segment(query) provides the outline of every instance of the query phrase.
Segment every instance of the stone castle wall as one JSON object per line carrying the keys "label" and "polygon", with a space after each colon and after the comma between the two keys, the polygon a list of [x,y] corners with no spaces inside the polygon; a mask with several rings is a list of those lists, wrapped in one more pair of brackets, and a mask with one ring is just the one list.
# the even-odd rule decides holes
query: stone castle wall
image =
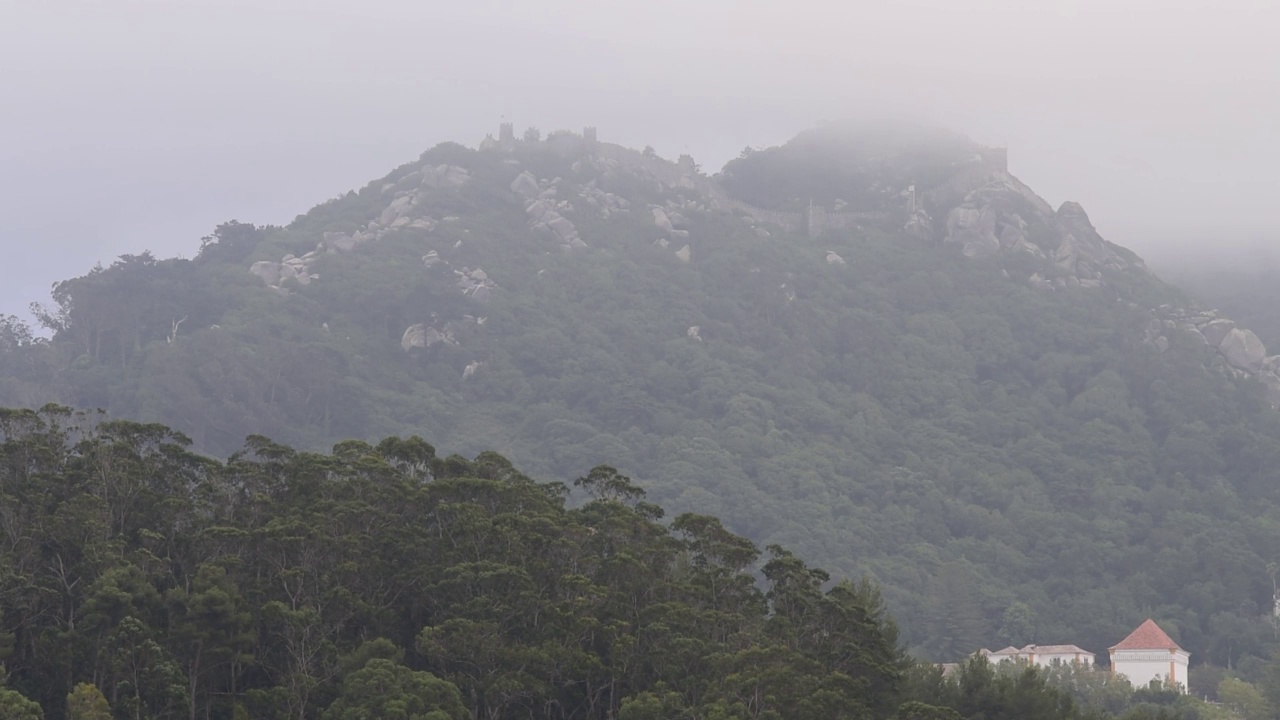
{"label": "stone castle wall", "polygon": [[889,213],[884,211],[828,212],[821,206],[813,206],[803,213],[764,209],[736,200],[728,200],[721,203],[729,209],[739,211],[760,222],[776,225],[792,233],[804,233],[811,237],[817,237],[827,230],[837,230],[852,229],[864,223],[888,219]]}
{"label": "stone castle wall", "polygon": [[[582,135],[592,153],[602,159],[617,162],[621,165],[639,168],[665,185],[674,186],[684,184],[712,198],[714,206],[725,210],[741,212],[759,222],[778,226],[789,232],[817,237],[827,230],[852,229],[863,223],[886,220],[890,213],[883,211],[827,212],[823,207],[815,205],[803,212],[791,212],[760,208],[729,197],[714,181],[677,164],[656,158],[648,158],[631,149],[598,141],[596,127],[586,127]],[[510,123],[501,125],[497,147],[506,150],[515,144],[514,131]],[[984,165],[1003,163],[1003,149],[994,149],[990,159],[984,154]]]}
{"label": "stone castle wall", "polygon": [[810,237],[817,237],[827,230],[840,230],[854,228],[866,222],[886,220],[889,216],[889,212],[881,211],[827,212],[823,207],[814,205],[810,208],[807,215],[806,231]]}

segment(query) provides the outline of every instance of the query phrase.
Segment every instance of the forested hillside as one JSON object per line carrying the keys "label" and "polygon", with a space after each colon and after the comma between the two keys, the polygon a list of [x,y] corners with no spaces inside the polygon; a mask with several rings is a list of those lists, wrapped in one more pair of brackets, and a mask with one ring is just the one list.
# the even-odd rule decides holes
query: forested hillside
{"label": "forested hillside", "polygon": [[[571,483],[535,483],[497,453],[441,457],[421,438],[342,442],[324,454],[299,452],[256,435],[224,463],[190,452],[189,440],[171,430],[50,406],[38,412],[0,409],[0,531],[0,716],[7,719],[278,718],[282,720],[548,718],[643,720],[825,720],[833,718],[1060,720],[1230,717],[1169,688],[1131,688],[1121,679],[1076,668],[990,667],[978,657],[950,675],[907,658],[874,584],[839,581],[777,545],[761,551],[708,515],[683,514],[670,521],[628,478],[603,465]],[[1273,699],[1230,677],[1221,685],[1226,706],[1250,720],[1267,716]]]}
{"label": "forested hillside", "polygon": [[[567,509],[568,485],[534,483],[498,454],[441,457],[421,438],[343,442],[325,454],[302,453],[255,436],[224,464],[189,452],[187,441],[163,426],[111,421],[51,406],[41,412],[0,410],[0,661],[0,716],[7,720],[225,718],[436,720],[523,718],[658,720],[887,718],[949,720],[961,718],[1074,720],[1087,716],[1072,694],[1031,670],[997,675],[978,661],[946,681],[936,669],[914,666],[902,653],[876,588],[868,583],[827,583],[829,576],[779,546],[761,552],[710,516],[685,514],[663,525],[663,511],[613,468],[597,467],[572,484],[587,502]],[[1177,694],[1121,690],[1119,710],[1131,718],[1198,716]],[[763,588],[750,572],[762,561]],[[1099,717],[1103,706],[1085,705],[1089,717]]]}
{"label": "forested hillside", "polygon": [[880,584],[907,646],[922,657],[950,661],[986,645],[1070,642],[1101,653],[1150,615],[1201,662],[1259,674],[1275,643],[1270,614],[1280,539],[1280,422],[1266,384],[1280,364],[1253,345],[1258,337],[1210,315],[1150,273],[1133,254],[1098,237],[1078,204],[1053,209],[1006,171],[1001,154],[949,135],[869,137],[825,129],[778,148],[748,152],[711,178],[688,157],[674,163],[571,133],[487,143],[481,151],[446,143],[357,191],[321,204],[285,227],[222,224],[191,259],[160,260],[141,252],[58,285],[41,318],[53,339],[41,342],[12,320],[0,332],[0,403],[34,408],[51,401],[169,425],[193,439],[195,449],[225,457],[255,433],[310,451],[341,442],[415,433],[468,456],[493,448],[542,480],[566,480],[602,463],[617,467],[673,512],[709,513],[754,542],[787,546],[841,578],[869,577]]}

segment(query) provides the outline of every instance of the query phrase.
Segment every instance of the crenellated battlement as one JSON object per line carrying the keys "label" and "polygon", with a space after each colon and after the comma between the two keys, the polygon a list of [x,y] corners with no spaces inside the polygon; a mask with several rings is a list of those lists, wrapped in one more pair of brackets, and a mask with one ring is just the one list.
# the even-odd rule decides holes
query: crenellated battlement
{"label": "crenellated battlement", "polygon": [[516,146],[516,138],[514,130],[514,124],[510,122],[505,122],[500,124],[499,138],[496,145],[503,151],[508,152],[514,150]]}

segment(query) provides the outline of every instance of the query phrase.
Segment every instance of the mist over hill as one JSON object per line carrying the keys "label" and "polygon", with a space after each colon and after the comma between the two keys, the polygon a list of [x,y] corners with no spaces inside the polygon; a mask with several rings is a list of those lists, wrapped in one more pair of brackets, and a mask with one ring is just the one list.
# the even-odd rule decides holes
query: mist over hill
{"label": "mist over hill", "polygon": [[1225,243],[1211,242],[1189,243],[1162,258],[1159,268],[1162,274],[1207,304],[1217,307],[1255,332],[1268,348],[1280,347],[1280,249],[1274,239],[1275,233],[1243,230],[1222,232],[1232,241]]}
{"label": "mist over hill", "polygon": [[674,511],[710,512],[757,543],[782,543],[840,576],[877,580],[913,651],[947,661],[986,645],[1064,642],[1101,652],[1151,615],[1199,660],[1227,667],[1271,653],[1272,562],[1280,555],[1280,362],[1243,318],[1215,311],[1153,275],[1135,254],[1102,238],[1076,202],[1053,208],[1009,172],[1005,153],[941,130],[840,125],[816,128],[777,148],[749,149],[712,176],[687,155],[674,161],[607,142],[607,133],[498,130],[474,148],[443,143],[358,190],[316,206],[284,227],[221,224],[192,259],[158,260],[143,251],[59,284],[39,318],[53,338],[40,342],[13,320],[0,327],[0,405],[35,407],[52,401],[170,425],[205,452],[228,455],[253,433],[312,450],[346,439],[418,434],[450,453],[498,451],[536,478],[564,480],[602,463],[618,467]]}

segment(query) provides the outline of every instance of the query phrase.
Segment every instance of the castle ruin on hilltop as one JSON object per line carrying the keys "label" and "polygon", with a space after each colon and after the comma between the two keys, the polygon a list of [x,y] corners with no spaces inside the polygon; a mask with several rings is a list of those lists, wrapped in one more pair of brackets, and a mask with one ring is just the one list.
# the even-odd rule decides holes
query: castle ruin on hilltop
{"label": "castle ruin on hilltop", "polygon": [[[641,168],[665,184],[699,190],[713,199],[715,206],[721,209],[740,212],[759,222],[778,226],[789,232],[816,238],[828,230],[852,229],[866,223],[888,220],[893,213],[889,210],[829,211],[822,205],[813,203],[803,212],[784,211],[762,208],[732,198],[712,180],[701,175],[688,163],[674,163],[618,146],[599,144],[596,126],[586,126],[579,137],[586,151],[594,157],[615,162],[632,169]],[[959,175],[1007,173],[1007,147],[983,147],[968,162]],[[513,152],[525,140],[516,139],[513,122],[502,122],[496,139],[490,134],[478,145],[481,151]],[[918,210],[913,196],[912,214]]]}

